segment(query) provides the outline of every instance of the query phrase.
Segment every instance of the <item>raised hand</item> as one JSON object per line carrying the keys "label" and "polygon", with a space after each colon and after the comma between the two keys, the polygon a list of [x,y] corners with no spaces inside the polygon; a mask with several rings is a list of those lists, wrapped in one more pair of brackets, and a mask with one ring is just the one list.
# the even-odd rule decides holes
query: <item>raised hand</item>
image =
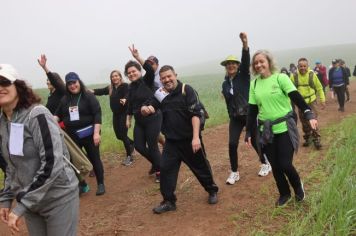
{"label": "raised hand", "polygon": [[246,48],[248,47],[248,41],[247,34],[245,32],[241,32],[239,36],[241,40],[242,44],[243,42],[243,47]]}
{"label": "raised hand", "polygon": [[128,47],[133,57],[137,59],[139,57],[139,53],[137,49],[135,47],[133,43],[131,47],[130,46]]}
{"label": "raised hand", "polygon": [[40,66],[44,69],[47,74],[49,71],[47,67],[47,59],[45,54],[41,54],[40,59],[37,59],[38,62]]}

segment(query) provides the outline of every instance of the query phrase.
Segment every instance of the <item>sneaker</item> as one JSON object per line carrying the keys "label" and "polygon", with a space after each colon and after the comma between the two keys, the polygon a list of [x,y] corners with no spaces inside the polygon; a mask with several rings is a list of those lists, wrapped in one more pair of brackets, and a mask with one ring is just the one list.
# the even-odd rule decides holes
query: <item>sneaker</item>
{"label": "sneaker", "polygon": [[153,213],[158,214],[164,213],[170,211],[174,211],[176,210],[176,206],[175,203],[173,203],[169,201],[164,201],[160,203],[160,205],[154,208],[153,209]]}
{"label": "sneaker", "polygon": [[226,179],[226,184],[230,184],[231,185],[235,184],[235,182],[237,182],[240,178],[238,170],[237,172],[231,172],[227,180]]}
{"label": "sneaker", "polygon": [[156,173],[154,168],[152,164],[150,171],[149,169],[148,174],[148,175],[152,175]]}
{"label": "sneaker", "polygon": [[345,111],[344,107],[340,107],[339,109],[338,107],[338,111],[343,112]]}
{"label": "sneaker", "polygon": [[98,184],[97,190],[96,193],[97,196],[105,194],[105,185],[103,184]]}
{"label": "sneaker", "polygon": [[301,181],[301,185],[300,187],[295,193],[295,200],[298,202],[300,202],[304,200],[305,199],[305,195],[304,186],[302,182]]}
{"label": "sneaker", "polygon": [[267,164],[261,164],[260,168],[261,166],[261,168],[258,174],[258,175],[262,177],[267,176],[272,169],[269,163]]}
{"label": "sneaker", "polygon": [[133,162],[133,160],[132,156],[128,156],[122,161],[122,165],[126,166],[130,166]]}
{"label": "sneaker", "polygon": [[285,205],[290,201],[291,197],[290,193],[289,195],[280,196],[276,202],[277,203],[275,203],[277,207],[280,207]]}
{"label": "sneaker", "polygon": [[82,186],[79,186],[79,193],[80,195],[84,193],[86,193],[90,191],[90,188],[88,184],[86,184]]}
{"label": "sneaker", "polygon": [[209,193],[208,202],[210,204],[216,204],[218,201],[217,192],[212,192],[214,193]]}
{"label": "sneaker", "polygon": [[155,172],[155,183],[160,183],[160,172]]}

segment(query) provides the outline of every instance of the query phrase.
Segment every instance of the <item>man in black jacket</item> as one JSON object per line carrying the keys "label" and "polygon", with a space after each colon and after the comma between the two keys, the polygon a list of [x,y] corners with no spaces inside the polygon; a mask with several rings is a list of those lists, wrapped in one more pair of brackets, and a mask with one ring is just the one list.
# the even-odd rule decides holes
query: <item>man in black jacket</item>
{"label": "man in black jacket", "polygon": [[201,106],[196,91],[188,85],[184,85],[179,81],[173,67],[167,65],[160,68],[160,78],[163,85],[163,88],[157,90],[154,97],[145,103],[140,112],[145,116],[152,114],[157,108],[161,109],[163,116],[162,131],[166,138],[165,146],[163,150],[161,162],[161,177],[160,188],[163,199],[160,205],[154,208],[153,212],[157,214],[175,210],[176,208],[176,197],[174,193],[176,186],[179,169],[182,161],[187,164],[204,188],[209,193],[208,204],[216,204],[218,200],[217,197],[218,188],[213,179],[211,168],[206,156],[201,136],[200,127]]}

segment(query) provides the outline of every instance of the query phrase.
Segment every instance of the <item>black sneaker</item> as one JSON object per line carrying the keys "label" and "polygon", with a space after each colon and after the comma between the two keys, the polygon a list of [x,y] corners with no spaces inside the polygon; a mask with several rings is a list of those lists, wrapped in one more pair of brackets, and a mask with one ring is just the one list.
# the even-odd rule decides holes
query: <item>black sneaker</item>
{"label": "black sneaker", "polygon": [[154,208],[153,209],[153,213],[158,214],[164,213],[170,211],[174,211],[176,210],[176,206],[175,203],[173,203],[169,201],[164,201],[160,203],[160,205]]}
{"label": "black sneaker", "polygon": [[97,190],[96,193],[97,196],[105,194],[105,185],[103,184],[98,184]]}
{"label": "black sneaker", "polygon": [[291,195],[282,195],[284,196],[280,196],[276,202],[277,203],[275,203],[277,207],[279,207],[283,206],[287,204],[291,198]]}
{"label": "black sneaker", "polygon": [[304,200],[305,199],[305,195],[304,186],[302,182],[301,185],[297,191],[295,193],[295,200],[298,202],[300,202]]}
{"label": "black sneaker", "polygon": [[214,193],[209,193],[208,202],[210,204],[216,204],[218,201],[217,192],[212,192]]}

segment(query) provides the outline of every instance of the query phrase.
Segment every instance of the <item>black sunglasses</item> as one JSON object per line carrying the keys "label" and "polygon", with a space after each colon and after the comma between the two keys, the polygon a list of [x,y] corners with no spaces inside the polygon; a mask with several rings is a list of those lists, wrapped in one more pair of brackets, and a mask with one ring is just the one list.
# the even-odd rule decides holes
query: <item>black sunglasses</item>
{"label": "black sunglasses", "polygon": [[12,83],[12,82],[4,77],[0,76],[0,86],[5,87],[7,87],[11,85]]}

